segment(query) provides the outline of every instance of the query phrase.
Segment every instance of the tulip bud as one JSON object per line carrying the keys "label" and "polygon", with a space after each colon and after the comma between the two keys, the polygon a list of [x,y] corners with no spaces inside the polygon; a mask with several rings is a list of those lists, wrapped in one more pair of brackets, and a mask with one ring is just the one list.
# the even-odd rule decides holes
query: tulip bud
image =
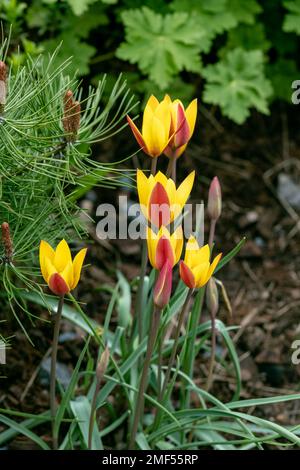
{"label": "tulip bud", "polygon": [[168,303],[170,299],[172,287],[172,267],[168,260],[164,265],[160,271],[154,288],[154,305],[160,309],[163,309]]}
{"label": "tulip bud", "polygon": [[209,281],[207,285],[206,296],[206,300],[207,306],[211,314],[211,315],[215,316],[218,311],[219,307],[219,298],[218,289],[215,281],[213,277],[209,280]]}
{"label": "tulip bud", "polygon": [[96,368],[96,373],[97,381],[101,381],[103,376],[105,373],[108,365],[109,359],[109,350],[107,346],[103,352],[100,357],[99,361]]}
{"label": "tulip bud", "polygon": [[211,220],[215,220],[215,221],[220,217],[222,209],[222,200],[221,187],[218,178],[215,176],[212,181],[210,185],[208,199],[208,214]]}
{"label": "tulip bud", "polygon": [[4,260],[7,264],[12,262],[13,254],[13,245],[10,233],[10,228],[8,223],[7,222],[3,222],[1,226],[2,236],[2,242],[4,249]]}
{"label": "tulip bud", "polygon": [[7,84],[6,86],[7,72],[7,68],[5,63],[1,61],[0,62],[0,112],[3,112],[5,104],[6,104]]}
{"label": "tulip bud", "polygon": [[64,129],[67,135],[66,138],[70,143],[76,139],[80,124],[80,116],[81,106],[79,102],[74,100],[73,94],[71,90],[68,90],[64,97],[64,115],[62,121]]}

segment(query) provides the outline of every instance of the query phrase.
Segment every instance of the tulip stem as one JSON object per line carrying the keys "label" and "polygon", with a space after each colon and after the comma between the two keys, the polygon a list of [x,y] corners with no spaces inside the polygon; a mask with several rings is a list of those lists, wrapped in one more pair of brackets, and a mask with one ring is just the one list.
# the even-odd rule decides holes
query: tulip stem
{"label": "tulip stem", "polygon": [[176,170],[177,158],[173,156],[172,156],[169,158],[169,162],[167,170],[167,176],[172,178],[176,185]]}
{"label": "tulip stem", "polygon": [[154,176],[156,173],[157,163],[158,157],[153,157],[151,161],[151,174]]}
{"label": "tulip stem", "polygon": [[216,222],[218,221],[215,219],[211,219],[210,228],[209,237],[209,241],[208,243],[209,245],[211,251],[213,246],[215,236]]}
{"label": "tulip stem", "polygon": [[141,342],[143,335],[142,309],[143,298],[144,284],[144,280],[146,273],[148,256],[146,240],[142,240],[141,268],[139,280],[137,296],[135,314],[137,321],[139,342]]}
{"label": "tulip stem", "polygon": [[150,333],[148,339],[147,350],[139,386],[135,409],[134,414],[133,422],[130,439],[129,449],[134,450],[135,445],[135,441],[139,423],[140,418],[143,412],[144,404],[144,395],[146,388],[148,375],[148,371],[150,366],[151,358],[153,352],[158,330],[161,313],[161,309],[155,307],[153,314],[151,317]]}
{"label": "tulip stem", "polygon": [[56,398],[56,370],[57,354],[60,325],[61,318],[64,301],[64,296],[60,296],[59,300],[56,314],[54,316],[54,326],[52,346],[51,359],[50,387],[50,408],[51,412],[52,432],[52,442],[53,450],[56,450],[58,447],[58,436],[56,435],[55,424],[55,420],[57,407]]}
{"label": "tulip stem", "polygon": [[[164,379],[163,385],[161,389],[157,400],[161,403],[164,398],[165,393],[169,382],[171,371],[173,366],[177,351],[179,338],[181,329],[189,306],[190,300],[194,289],[190,289],[186,298],[179,316],[177,325],[172,349],[166,372]],[[159,413],[156,409],[156,415],[154,425],[155,430],[158,423],[158,419]]]}
{"label": "tulip stem", "polygon": [[89,423],[88,442],[88,449],[92,451],[92,438],[95,420],[96,419],[97,407],[96,408],[97,403],[97,399],[100,389],[101,382],[103,377],[103,374],[98,375],[97,373],[96,376],[96,384],[91,404],[91,410]]}
{"label": "tulip stem", "polygon": [[205,391],[209,391],[212,385],[213,381],[213,372],[215,360],[216,342],[216,325],[215,323],[216,313],[214,310],[211,314],[211,351],[209,367],[208,375],[205,389],[207,390]]}

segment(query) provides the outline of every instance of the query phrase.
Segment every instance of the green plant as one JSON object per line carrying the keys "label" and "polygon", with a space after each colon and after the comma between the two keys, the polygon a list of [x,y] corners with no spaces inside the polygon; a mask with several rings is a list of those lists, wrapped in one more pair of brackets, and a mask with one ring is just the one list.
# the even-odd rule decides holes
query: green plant
{"label": "green plant", "polygon": [[[1,110],[0,125],[1,148],[0,153],[1,190],[0,203],[0,219],[2,226],[2,239],[0,275],[1,291],[1,305],[9,304],[12,312],[19,321],[18,310],[24,310],[29,314],[23,294],[29,289],[41,293],[40,288],[34,279],[38,273],[37,268],[36,250],[40,239],[45,238],[51,242],[70,234],[75,241],[86,233],[79,217],[77,198],[89,188],[85,185],[87,176],[92,179],[93,185],[115,185],[114,176],[120,171],[115,164],[103,164],[93,159],[90,148],[91,144],[110,138],[124,126],[123,117],[134,104],[121,78],[117,81],[107,102],[101,102],[106,79],[101,80],[95,89],[90,88],[84,97],[75,78],[71,79],[65,75],[69,60],[57,68],[54,64],[55,56],[51,56],[48,61],[41,57],[34,59],[28,58],[27,64],[10,69],[1,61],[1,89],[5,96]],[[75,98],[80,101],[76,134],[68,135],[65,119],[73,119],[71,107],[71,117],[66,117],[66,96],[74,96],[70,90],[74,91]],[[5,61],[8,44],[4,44],[0,53],[0,60]]]}
{"label": "green plant", "polygon": [[[46,1],[30,0],[19,3],[14,0],[5,0],[0,7],[0,16],[7,27],[12,23],[14,36],[18,40],[12,43],[11,59],[13,63],[26,60],[26,53],[37,54],[42,50],[52,52],[56,49],[58,43],[63,42],[56,59],[62,63],[72,55],[77,57],[71,64],[70,74],[78,70],[80,75],[100,75],[108,66],[116,77],[125,67],[125,75],[131,87],[141,98],[142,103],[155,90],[160,99],[169,88],[175,89],[189,102],[195,93],[200,98],[202,91],[204,101],[208,103],[218,103],[223,114],[238,123],[243,123],[253,108],[266,114],[273,99],[284,99],[290,102],[291,82],[297,78],[299,68],[297,53],[300,32],[298,19],[300,10],[299,1],[277,0],[262,3],[255,0],[215,0],[208,2],[204,0],[147,0],[140,2],[133,0],[67,0]],[[217,79],[212,86],[210,72],[206,73],[206,68],[218,70],[232,65],[237,73],[236,62],[231,57],[243,56],[243,62],[249,67],[259,62],[259,73],[254,80],[258,87],[262,87],[258,94],[250,91],[251,96],[246,98],[249,92],[248,81],[241,80],[238,87],[231,87],[230,96],[235,104],[229,108],[227,100],[218,101],[223,91],[223,82]],[[21,40],[22,46],[21,54],[15,54],[14,48]],[[254,59],[254,51],[260,51],[260,59]],[[289,73],[285,73],[287,64]]]}

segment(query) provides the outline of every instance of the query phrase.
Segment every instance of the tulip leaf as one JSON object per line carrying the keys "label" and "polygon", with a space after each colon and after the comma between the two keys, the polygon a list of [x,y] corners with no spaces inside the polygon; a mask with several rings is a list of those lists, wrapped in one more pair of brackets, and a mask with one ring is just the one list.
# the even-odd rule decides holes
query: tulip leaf
{"label": "tulip leaf", "polygon": [[272,94],[272,89],[271,82],[265,78],[264,71],[264,60],[262,50],[245,51],[239,47],[227,53],[226,57],[214,65],[209,65],[202,73],[207,82],[205,86],[204,95],[204,101],[221,107],[223,114],[239,124],[243,123],[250,114],[250,109],[255,107],[260,113],[269,114],[268,105],[268,100]]}
{"label": "tulip leaf", "polygon": [[167,88],[173,77],[183,70],[194,72],[199,72],[201,69],[201,64],[199,52],[210,47],[211,30],[205,30],[198,25],[196,17],[185,12],[177,12],[165,15],[161,15],[146,7],[140,9],[127,10],[120,14],[125,27],[126,42],[123,42],[118,49],[116,54],[118,58],[129,61],[130,63],[137,64],[143,73],[148,74],[149,78],[162,90]]}

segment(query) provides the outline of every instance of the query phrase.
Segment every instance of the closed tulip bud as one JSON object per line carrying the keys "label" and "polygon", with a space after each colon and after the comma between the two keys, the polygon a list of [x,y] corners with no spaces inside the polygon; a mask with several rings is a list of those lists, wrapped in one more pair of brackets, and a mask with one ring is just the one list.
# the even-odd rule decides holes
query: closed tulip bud
{"label": "closed tulip bud", "polygon": [[214,317],[218,311],[219,307],[219,298],[218,289],[215,281],[213,277],[212,276],[207,285],[206,296],[206,300],[207,306],[210,312]]}
{"label": "closed tulip bud", "polygon": [[208,214],[211,220],[215,220],[216,221],[220,217],[222,209],[222,198],[221,187],[219,181],[217,177],[214,177],[210,185],[208,199]]}
{"label": "closed tulip bud", "polygon": [[160,309],[163,309],[168,303],[170,299],[172,287],[172,267],[168,260],[164,265],[160,271],[154,288],[154,305]]}
{"label": "closed tulip bud", "polygon": [[108,366],[109,360],[109,350],[107,346],[103,352],[100,357],[98,364],[97,363],[96,374],[97,380],[100,381],[105,373]]}

